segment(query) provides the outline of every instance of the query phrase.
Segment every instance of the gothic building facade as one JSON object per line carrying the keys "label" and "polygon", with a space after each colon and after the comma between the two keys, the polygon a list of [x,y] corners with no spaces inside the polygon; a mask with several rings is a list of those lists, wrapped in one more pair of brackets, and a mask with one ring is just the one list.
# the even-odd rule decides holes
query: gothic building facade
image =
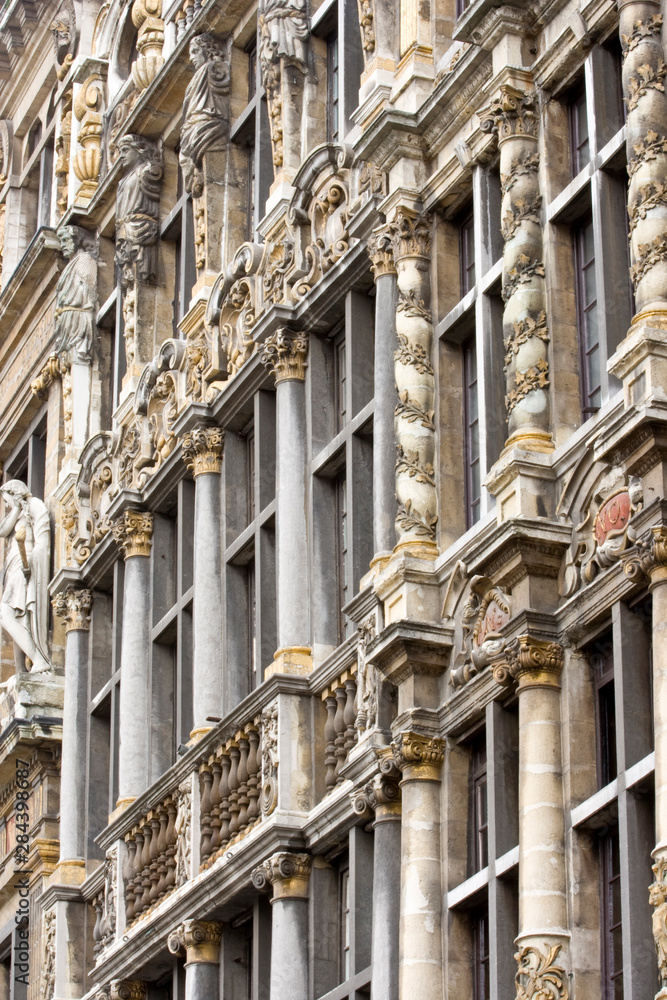
{"label": "gothic building facade", "polygon": [[0,1000],[534,1000],[646,1000],[667,997],[667,78],[660,3],[644,0],[6,0],[0,14],[0,439],[3,558],[0,702]]}

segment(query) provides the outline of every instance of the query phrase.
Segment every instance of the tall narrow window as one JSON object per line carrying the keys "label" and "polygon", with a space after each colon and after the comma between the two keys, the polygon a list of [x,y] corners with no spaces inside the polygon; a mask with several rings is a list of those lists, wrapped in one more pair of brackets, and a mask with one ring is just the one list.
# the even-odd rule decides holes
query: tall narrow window
{"label": "tall narrow window", "polygon": [[255,489],[256,483],[255,474],[255,441],[254,426],[251,425],[246,432],[246,487],[247,509],[247,523],[249,524],[254,520],[256,511],[255,502]]}
{"label": "tall narrow window", "polygon": [[252,691],[257,685],[257,628],[256,624],[257,618],[256,593],[255,560],[254,553],[247,567],[248,622],[248,646],[249,678],[249,690]]}
{"label": "tall narrow window", "polygon": [[473,336],[463,344],[463,350],[465,449],[464,459],[466,475],[465,492],[467,527],[471,526],[479,520],[481,505],[481,490],[478,393],[476,342]]}
{"label": "tall narrow window", "polygon": [[465,296],[474,286],[476,281],[475,266],[474,217],[471,211],[459,225],[459,234],[461,297]]}
{"label": "tall narrow window", "polygon": [[583,87],[574,98],[570,105],[570,123],[573,175],[576,176],[590,161],[590,144],[586,100],[586,95]]}
{"label": "tall narrow window", "polygon": [[599,338],[597,293],[595,270],[595,255],[593,221],[590,215],[587,220],[578,226],[574,232],[577,306],[580,352],[582,409],[584,416],[590,415],[599,409],[601,402],[600,344]]}
{"label": "tall narrow window", "polygon": [[485,732],[475,740],[472,750],[470,788],[471,802],[471,819],[473,843],[473,871],[479,871],[488,865],[488,815],[487,792],[487,758]]}
{"label": "tall narrow window", "polygon": [[329,142],[337,142],[339,138],[339,56],[338,35],[334,32],[327,41],[327,78],[328,82],[327,99],[327,129]]}
{"label": "tall narrow window", "polygon": [[346,351],[345,334],[344,330],[334,342],[334,372],[336,403],[336,430],[339,431],[343,429],[347,419],[347,389],[346,366]]}
{"label": "tall narrow window", "polygon": [[350,976],[351,971],[350,960],[350,889],[349,867],[340,872],[340,931],[341,951],[340,962],[341,966],[340,973],[342,981],[346,981]]}
{"label": "tall narrow window", "polygon": [[618,828],[614,827],[600,838],[600,901],[602,950],[602,981],[601,986],[602,1000],[622,1000],[624,995],[623,978],[621,895],[619,845]]}
{"label": "tall narrow window", "polygon": [[337,543],[337,568],[338,590],[339,626],[339,641],[344,641],[346,628],[346,617],[342,610],[348,599],[349,595],[348,562],[348,518],[347,495],[347,483],[344,470],[336,480]]}
{"label": "tall narrow window", "polygon": [[489,1000],[489,938],[488,911],[485,907],[474,911],[472,916],[473,934],[473,1000]]}
{"label": "tall narrow window", "polygon": [[594,672],[596,695],[596,732],[598,783],[603,788],[617,776],[615,701],[613,648],[611,635],[597,642],[591,656]]}

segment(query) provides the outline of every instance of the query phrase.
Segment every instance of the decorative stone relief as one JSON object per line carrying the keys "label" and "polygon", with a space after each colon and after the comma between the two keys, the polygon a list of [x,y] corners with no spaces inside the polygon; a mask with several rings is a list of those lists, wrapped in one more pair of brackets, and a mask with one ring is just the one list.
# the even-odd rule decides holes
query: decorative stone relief
{"label": "decorative stone relief", "polygon": [[294,333],[286,328],[282,328],[275,333],[268,337],[263,346],[260,358],[263,364],[272,369],[275,375],[276,383],[287,380],[293,380],[304,381],[307,354],[308,350],[308,335]]}
{"label": "decorative stone relief", "polygon": [[96,920],[93,933],[94,945],[93,952],[97,955],[105,948],[112,944],[115,939],[117,906],[117,866],[118,860],[117,847],[108,852],[105,864],[104,883],[102,891],[94,902],[96,913]]}
{"label": "decorative stone relief", "polygon": [[652,924],[654,942],[656,950],[660,983],[661,988],[656,997],[661,999],[667,995],[667,856],[658,856],[652,868],[654,875],[654,881],[649,887],[649,903],[653,907]]}
{"label": "decorative stone relief", "polygon": [[64,214],[68,206],[69,172],[72,126],[73,95],[71,89],[64,95],[62,100],[60,122],[55,144],[56,161],[54,171],[56,177],[57,197],[56,203],[59,215]]}
{"label": "decorative stone relief", "polygon": [[52,603],[54,614],[64,620],[66,632],[77,630],[90,630],[90,614],[93,602],[92,591],[88,589],[75,589],[71,587],[54,596]]}
{"label": "decorative stone relief", "polygon": [[0,119],[0,184],[4,184],[7,180],[11,172],[13,159],[13,122],[8,119]]}
{"label": "decorative stone relief", "polygon": [[139,380],[135,396],[135,411],[145,416],[148,422],[148,437],[152,456],[150,464],[143,465],[137,479],[137,484],[141,489],[151,476],[159,469],[176,447],[177,440],[173,430],[173,423],[179,413],[179,401],[181,394],[181,378],[179,372],[185,353],[185,346],[183,342],[170,339],[163,342],[157,356],[145,366]]}
{"label": "decorative stone relief", "polygon": [[516,1000],[569,1000],[565,969],[555,963],[561,948],[560,944],[550,946],[545,943],[545,954],[535,946],[525,946],[514,955],[519,967],[515,975],[516,991]]}
{"label": "decorative stone relief", "polygon": [[279,303],[284,301],[286,296],[286,276],[294,264],[294,242],[285,230],[268,242],[266,255],[261,269],[263,298],[266,305]]}
{"label": "decorative stone relief", "polygon": [[111,489],[113,478],[111,433],[103,432],[88,440],[79,458],[81,466],[74,493],[62,514],[62,523],[67,533],[67,565],[74,563],[80,565],[87,559],[94,548],[111,529],[111,523],[107,515],[111,499]]}
{"label": "decorative stone relief", "polygon": [[224,442],[224,430],[218,427],[200,427],[184,434],[182,446],[182,456],[188,468],[192,471],[195,478],[200,474],[221,472]]}
{"label": "decorative stone relief", "polygon": [[359,25],[360,25],[362,47],[366,61],[375,50],[376,42],[374,20],[374,6],[372,0],[358,0]]}
{"label": "decorative stone relief", "polygon": [[396,269],[393,256],[393,244],[389,228],[385,226],[374,230],[367,243],[367,251],[371,261],[371,267],[375,280],[382,275],[396,273]]}
{"label": "decorative stone relief", "polygon": [[261,785],[260,804],[262,815],[268,816],[275,810],[278,800],[277,776],[279,763],[278,752],[278,702],[275,701],[264,709],[261,716]]}
{"label": "decorative stone relief", "polygon": [[387,764],[385,770],[376,775],[371,782],[366,783],[363,788],[354,792],[351,796],[352,808],[357,815],[362,815],[368,811],[377,812],[379,808],[400,803],[401,793],[399,782],[401,775],[400,771],[395,764],[391,755],[386,758]]}
{"label": "decorative stone relief", "polygon": [[[304,276],[297,278],[292,290],[292,299],[296,302],[303,298],[344,255],[350,249],[350,238],[347,226],[349,217],[349,171],[343,168],[332,176],[328,169],[323,179],[315,183],[312,196],[308,200],[307,207],[297,204],[298,190],[290,210],[290,220],[297,228],[299,246],[303,245],[305,249],[299,251],[300,262],[296,273]],[[295,182],[301,178],[301,170]]]}
{"label": "decorative stone relief", "polygon": [[78,46],[78,34],[75,7],[73,0],[66,0],[60,6],[50,26],[54,44],[56,67],[56,73],[58,80],[63,80],[72,65]]}
{"label": "decorative stone relief", "polygon": [[494,586],[489,578],[482,576],[474,576],[470,582],[470,593],[461,615],[463,638],[462,648],[457,654],[451,673],[451,680],[454,687],[461,687],[490,663],[504,649],[504,639],[498,634],[511,617],[511,599],[501,589]]}
{"label": "decorative stone relief", "polygon": [[[50,671],[48,643],[48,584],[50,573],[51,526],[48,510],[43,502],[31,494],[25,484],[18,480],[11,480],[0,487],[0,496],[4,501],[6,513],[0,525],[0,538],[12,537],[5,557],[2,595],[0,603],[0,623],[30,664],[32,672]],[[21,666],[18,662],[17,669],[20,673]]]}
{"label": "decorative stone relief", "polygon": [[520,683],[529,683],[531,677],[557,685],[563,666],[563,647],[557,642],[541,640],[529,635],[521,635],[505,645],[499,657],[492,662],[493,675],[498,684],[506,685],[517,679]]}
{"label": "decorative stone relief", "polygon": [[186,90],[184,102],[184,115],[181,129],[179,159],[182,168],[184,188],[196,198],[201,196],[204,184],[202,166],[204,154],[212,150],[224,149],[228,136],[229,116],[227,97],[230,85],[229,54],[224,44],[213,35],[206,33],[193,37],[190,43],[190,60],[195,69],[195,73]]}
{"label": "decorative stone relief", "polygon": [[401,210],[388,228],[397,272],[398,296],[396,327],[399,346],[395,353],[395,373],[398,401],[395,411],[395,431],[397,451],[396,470],[396,492],[398,507],[396,524],[399,543],[434,543],[438,517],[434,473],[435,439],[432,415],[434,411],[435,383],[431,356],[433,329],[430,307],[430,284],[429,263],[431,248],[430,217]]}
{"label": "decorative stone relief", "polygon": [[155,459],[155,453],[150,434],[147,417],[140,413],[129,423],[121,427],[114,451],[114,463],[116,470],[116,481],[113,488],[116,492],[118,488],[127,489],[139,489],[143,478],[142,471],[151,466]]}
{"label": "decorative stone relief", "polygon": [[499,146],[502,193],[502,230],[505,243],[503,259],[503,298],[505,303],[503,325],[505,349],[506,403],[508,418],[509,444],[516,443],[530,450],[551,451],[553,446],[550,431],[548,342],[549,336],[546,321],[546,296],[544,278],[541,200],[538,175],[539,155],[535,149],[540,131],[536,93],[525,93],[505,84],[486,110],[480,113],[481,129],[497,136]]}
{"label": "decorative stone relief", "polygon": [[83,83],[77,93],[73,104],[74,114],[80,124],[77,139],[79,147],[73,159],[72,164],[75,175],[81,184],[76,196],[76,203],[87,203],[93,196],[98,187],[101,161],[101,144],[102,140],[104,103],[103,92],[104,83],[100,74],[92,74]]}
{"label": "decorative stone relief", "polygon": [[283,66],[290,66],[305,74],[308,60],[307,45],[310,32],[307,14],[306,0],[261,0],[259,16],[259,53],[263,84],[266,91],[274,166],[277,170],[284,165],[284,115],[282,86]]}
{"label": "decorative stone relief", "polygon": [[112,530],[114,539],[122,549],[126,559],[135,556],[148,556],[152,545],[153,523],[153,517],[151,513],[132,510],[126,510],[113,524]]}
{"label": "decorative stone relief", "polygon": [[600,570],[606,569],[621,558],[623,554],[637,539],[630,520],[643,506],[643,492],[641,480],[634,476],[628,477],[620,467],[613,467],[602,479],[596,489],[583,519],[573,530],[572,541],[566,555],[560,588],[561,596],[569,597],[581,586],[590,583]]}
{"label": "decorative stone relief", "polygon": [[162,0],[134,0],[131,13],[133,25],[138,29],[136,45],[138,55],[131,68],[132,78],[137,91],[141,92],[151,84],[164,64],[162,53],[164,42],[164,22],[162,18]]}
{"label": "decorative stone relief", "polygon": [[55,993],[56,931],[56,912],[52,910],[44,914],[42,944],[41,996],[45,1000],[53,1000]]}
{"label": "decorative stone relief", "polygon": [[190,783],[186,782],[179,786],[174,795],[177,811],[175,822],[176,842],[176,886],[182,885],[191,878],[192,866],[192,817],[191,813],[192,791]]}
{"label": "decorative stone relief", "polygon": [[355,723],[359,736],[360,741],[365,733],[369,733],[376,726],[378,706],[378,680],[377,671],[373,664],[366,662],[366,651],[369,644],[376,637],[376,618],[374,614],[364,620],[357,630],[358,639],[357,650],[357,672],[356,676],[357,690],[356,702],[357,706],[357,713]]}
{"label": "decorative stone relief", "polygon": [[96,240],[92,233],[78,226],[65,226],[59,232],[62,251],[68,262],[59,279],[56,290],[55,319],[55,353],[60,356],[67,352],[73,362],[91,363],[97,304],[97,265]]}

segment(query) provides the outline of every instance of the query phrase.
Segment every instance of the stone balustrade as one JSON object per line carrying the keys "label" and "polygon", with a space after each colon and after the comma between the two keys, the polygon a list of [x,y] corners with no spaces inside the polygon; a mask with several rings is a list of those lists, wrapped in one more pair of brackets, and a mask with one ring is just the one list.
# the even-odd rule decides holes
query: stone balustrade
{"label": "stone balustrade", "polygon": [[320,693],[327,713],[324,731],[325,753],[324,762],[326,770],[325,785],[327,793],[343,781],[342,770],[347,762],[349,753],[358,741],[359,735],[357,727],[357,681],[353,668],[345,671]]}
{"label": "stone balustrade", "polygon": [[148,911],[189,877],[186,867],[188,851],[186,841],[189,836],[190,813],[188,796],[184,788],[179,788],[150,809],[125,837],[127,856],[125,887],[125,902],[126,920],[128,925]]}

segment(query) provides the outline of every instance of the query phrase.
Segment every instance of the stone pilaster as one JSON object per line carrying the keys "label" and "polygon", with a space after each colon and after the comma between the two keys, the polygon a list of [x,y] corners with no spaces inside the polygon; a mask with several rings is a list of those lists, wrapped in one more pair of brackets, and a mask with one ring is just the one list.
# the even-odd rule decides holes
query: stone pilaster
{"label": "stone pilaster", "polygon": [[149,776],[148,733],[147,722],[150,718],[149,685],[147,666],[150,643],[150,557],[153,529],[153,515],[147,512],[127,510],[117,519],[112,527],[113,537],[122,549],[125,559],[121,656],[119,759],[119,807],[124,807],[146,789]]}
{"label": "stone pilaster", "polygon": [[309,339],[304,335],[281,329],[267,339],[262,350],[261,361],[274,372],[276,383],[276,427],[277,607],[278,649],[275,654],[275,660],[265,673],[265,677],[275,672],[308,673],[312,668],[310,637],[308,571],[308,528],[306,516],[307,446],[305,387],[305,373]]}
{"label": "stone pilaster", "polygon": [[652,528],[650,534],[638,541],[636,553],[625,562],[625,573],[632,578],[648,577],[652,600],[652,651],[655,763],[655,802],[656,846],[653,852],[654,883],[650,886],[650,901],[654,909],[653,930],[657,953],[661,988],[657,996],[662,1000],[667,999],[667,527],[660,525]]}
{"label": "stone pilaster", "polygon": [[442,879],[440,821],[440,781],[445,749],[444,740],[406,731],[398,734],[392,745],[395,764],[402,773],[402,787],[399,953],[399,996],[439,1000],[444,994],[444,973],[442,947]]}
{"label": "stone pilaster", "polygon": [[217,427],[200,427],[186,434],[183,439],[182,455],[195,478],[193,639],[193,725],[192,738],[198,738],[212,726],[206,721],[209,716],[221,718],[224,714],[222,680],[222,638],[220,630],[222,599],[221,473],[224,439],[224,431]]}
{"label": "stone pilaster", "polygon": [[493,665],[494,676],[499,683],[517,682],[519,699],[519,933],[516,940],[518,969],[516,976],[518,996],[527,988],[533,974],[546,975],[547,971],[554,984],[554,998],[567,997],[567,956],[563,954],[569,941],[564,853],[565,849],[560,703],[560,680],[563,664],[563,649],[558,643],[540,640],[529,635],[522,635],[508,644],[500,661]]}
{"label": "stone pilaster", "polygon": [[65,656],[65,679],[60,794],[60,864],[85,857],[85,784],[81,779],[82,764],[86,758],[87,721],[87,687],[90,614],[93,599],[91,590],[71,588],[56,595],[53,600],[53,613],[64,621],[66,633]]}
{"label": "stone pilaster", "polygon": [[207,1000],[218,995],[219,983],[220,944],[222,933],[222,926],[219,922],[189,919],[181,924],[168,938],[168,947],[170,952],[177,955],[185,951],[186,965],[185,1000]]}
{"label": "stone pilaster", "polygon": [[263,891],[270,886],[273,890],[272,903],[272,926],[270,992],[271,1000],[309,1000],[308,973],[308,894],[312,860],[309,855],[281,852],[273,855],[252,872],[252,879],[254,887]]}
{"label": "stone pilaster", "polygon": [[397,275],[398,298],[396,309],[396,332],[398,343],[394,356],[394,375],[398,398],[395,408],[394,428],[396,452],[395,475],[395,489],[398,506],[396,526],[399,547],[409,546],[415,553],[432,557],[436,552],[437,497],[435,486],[435,429],[433,421],[435,393],[435,380],[432,358],[433,327],[430,306],[431,293],[430,270],[431,236],[431,217],[400,208],[389,229]]}
{"label": "stone pilaster", "polygon": [[398,345],[396,334],[397,284],[391,235],[388,227],[382,227],[373,233],[367,245],[376,285],[375,310],[374,378],[373,467],[373,545],[374,557],[392,551],[396,541],[395,516],[396,504],[395,495],[394,418],[396,406],[394,365],[394,355]]}
{"label": "stone pilaster", "polygon": [[509,435],[506,447],[517,445],[526,450],[549,452],[554,448],[550,430],[548,330],[546,320],[546,297],[541,214],[541,199],[538,176],[539,160],[538,146],[539,114],[536,94],[522,92],[508,85],[500,87],[500,94],[480,116],[482,130],[498,135],[502,192],[502,231],[504,240],[502,293],[504,302],[503,331],[505,348],[506,396]]}

